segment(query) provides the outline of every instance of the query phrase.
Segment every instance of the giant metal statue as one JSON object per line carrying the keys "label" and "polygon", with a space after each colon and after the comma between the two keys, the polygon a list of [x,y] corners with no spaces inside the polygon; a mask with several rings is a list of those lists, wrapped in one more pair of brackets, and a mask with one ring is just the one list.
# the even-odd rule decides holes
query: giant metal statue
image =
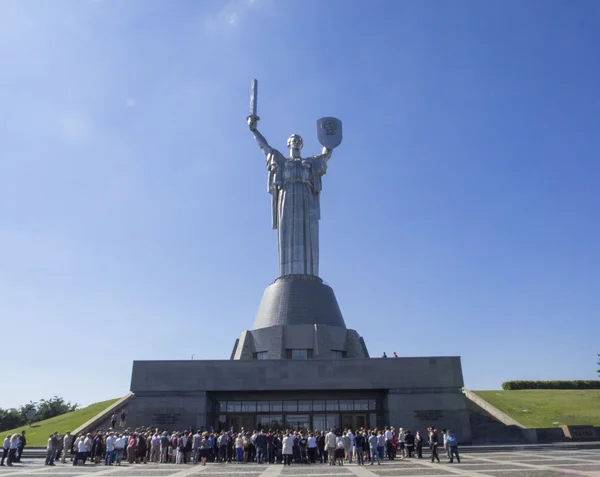
{"label": "giant metal statue", "polygon": [[303,138],[296,134],[290,136],[287,143],[290,153],[288,158],[270,146],[264,137],[257,129],[258,118],[257,113],[257,80],[253,80],[251,89],[250,112],[247,121],[257,143],[266,156],[266,163],[268,171],[268,190],[272,197],[272,227],[278,231],[279,275],[303,274],[319,276],[319,243],[320,193],[322,189],[322,177],[326,172],[332,150],[340,144],[342,139],[341,120],[334,118],[322,118],[317,121],[317,134],[319,142],[324,146],[321,155],[302,157],[301,152],[303,145]]}

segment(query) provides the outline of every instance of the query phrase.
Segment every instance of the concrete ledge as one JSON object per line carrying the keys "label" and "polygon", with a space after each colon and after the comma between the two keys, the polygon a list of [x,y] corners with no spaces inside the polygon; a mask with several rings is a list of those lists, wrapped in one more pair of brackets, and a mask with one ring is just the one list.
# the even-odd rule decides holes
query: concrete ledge
{"label": "concrete ledge", "polygon": [[508,426],[516,426],[526,430],[526,427],[498,409],[483,399],[467,388],[463,388],[463,392],[468,399],[483,409],[499,421]]}
{"label": "concrete ledge", "polygon": [[125,396],[80,426],[71,432],[72,435],[77,435],[90,429],[110,417],[112,413],[121,409],[135,396],[134,393],[130,393]]}

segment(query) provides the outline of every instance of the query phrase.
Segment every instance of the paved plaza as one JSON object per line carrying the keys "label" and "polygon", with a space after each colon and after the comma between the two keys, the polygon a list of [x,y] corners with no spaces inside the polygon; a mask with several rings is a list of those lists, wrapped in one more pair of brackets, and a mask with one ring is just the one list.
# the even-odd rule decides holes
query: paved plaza
{"label": "paved plaza", "polygon": [[157,477],[255,477],[298,476],[315,477],[319,476],[334,477],[416,477],[420,476],[437,477],[448,477],[459,475],[470,477],[548,477],[571,476],[600,476],[600,449],[589,449],[585,450],[556,450],[478,453],[470,453],[466,450],[460,464],[449,464],[444,457],[441,464],[432,464],[428,459],[385,462],[380,466],[364,466],[350,465],[331,467],[327,465],[293,465],[287,468],[281,465],[231,464],[208,464],[204,467],[188,465],[124,465],[120,467],[107,467],[103,465],[79,467],[57,463],[55,467],[44,467],[42,459],[32,459],[17,467],[0,467],[0,477],[38,475],[46,477],[106,476]]}

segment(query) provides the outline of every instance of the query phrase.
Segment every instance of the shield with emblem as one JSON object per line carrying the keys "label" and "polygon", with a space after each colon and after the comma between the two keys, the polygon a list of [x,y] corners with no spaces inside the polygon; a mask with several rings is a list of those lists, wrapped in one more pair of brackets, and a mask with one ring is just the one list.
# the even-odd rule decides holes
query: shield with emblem
{"label": "shield with emblem", "polygon": [[340,145],[342,141],[342,123],[339,119],[331,117],[325,117],[317,120],[317,136],[319,141],[322,146],[332,149]]}

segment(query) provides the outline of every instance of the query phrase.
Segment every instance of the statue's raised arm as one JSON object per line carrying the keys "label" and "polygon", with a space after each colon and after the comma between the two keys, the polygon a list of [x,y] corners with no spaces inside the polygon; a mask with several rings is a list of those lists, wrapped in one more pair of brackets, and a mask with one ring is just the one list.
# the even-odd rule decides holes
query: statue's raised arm
{"label": "statue's raised arm", "polygon": [[267,141],[262,134],[258,131],[257,127],[257,123],[259,119],[257,116],[252,116],[248,116],[247,121],[250,129],[258,145],[261,149],[266,155],[271,154],[272,150]]}
{"label": "statue's raised arm", "polygon": [[257,129],[257,124],[260,118],[257,114],[257,104],[258,86],[257,81],[255,78],[252,82],[251,87],[249,111],[249,115],[247,118],[248,125],[258,145],[265,154],[268,157],[273,151],[264,137]]}

